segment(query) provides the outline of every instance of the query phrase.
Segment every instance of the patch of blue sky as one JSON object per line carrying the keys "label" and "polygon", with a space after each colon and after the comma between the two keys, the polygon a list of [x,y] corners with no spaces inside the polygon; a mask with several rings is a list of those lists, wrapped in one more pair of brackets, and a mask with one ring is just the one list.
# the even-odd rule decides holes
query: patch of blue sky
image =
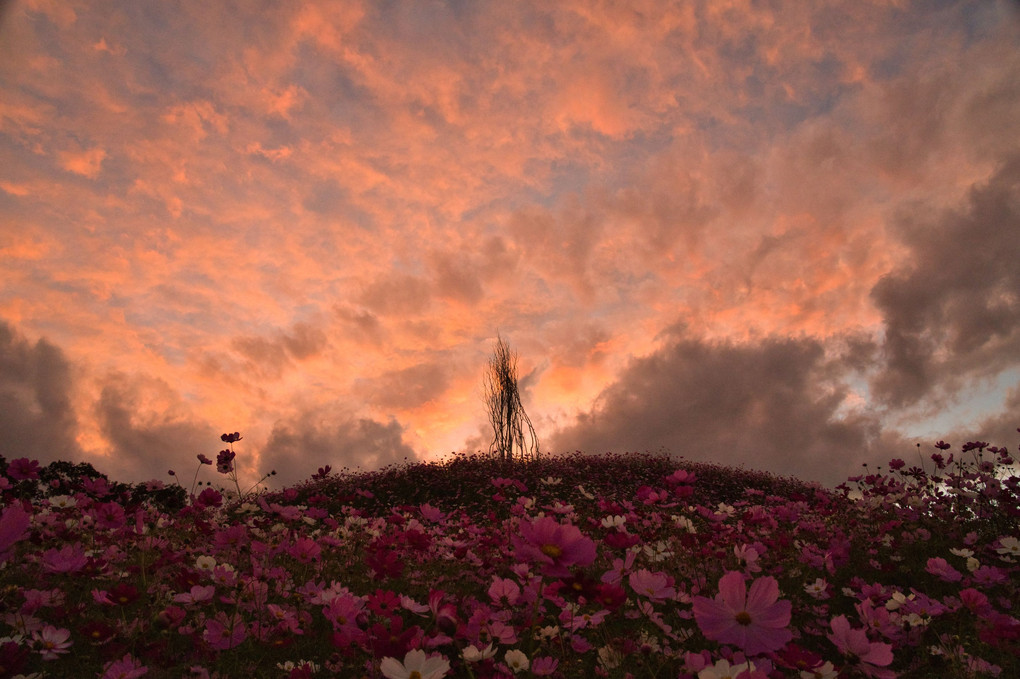
{"label": "patch of blue sky", "polygon": [[[969,430],[978,435],[977,428],[983,420],[1004,413],[1010,393],[1020,388],[1020,366],[999,373],[994,377],[979,381],[959,392],[951,403],[935,412],[918,411],[905,413],[897,422],[902,434],[907,437],[934,440],[948,436],[953,432],[958,432],[964,436]],[[996,445],[1010,442],[989,442]]]}

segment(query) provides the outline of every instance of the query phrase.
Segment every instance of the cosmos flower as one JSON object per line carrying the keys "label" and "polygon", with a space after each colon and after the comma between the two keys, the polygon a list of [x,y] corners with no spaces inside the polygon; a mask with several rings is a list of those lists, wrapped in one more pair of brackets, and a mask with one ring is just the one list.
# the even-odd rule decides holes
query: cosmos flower
{"label": "cosmos flower", "polygon": [[130,654],[126,654],[122,659],[112,661],[105,666],[101,679],[137,679],[148,673],[148,668]]}
{"label": "cosmos flower", "polygon": [[505,653],[505,661],[508,667],[516,674],[528,670],[530,666],[530,662],[526,654],[522,651],[518,649],[511,649]]}
{"label": "cosmos flower", "polygon": [[850,624],[846,617],[841,615],[831,620],[830,625],[833,632],[827,636],[838,648],[842,654],[850,658],[856,659],[858,669],[866,675],[880,679],[890,679],[895,676],[894,672],[882,668],[892,662],[893,656],[890,644],[876,642],[870,642],[864,629],[851,629]]}
{"label": "cosmos flower", "polygon": [[480,661],[494,656],[496,652],[491,643],[481,650],[472,644],[466,647],[461,654],[462,658],[467,662],[471,663]]}
{"label": "cosmos flower", "polygon": [[648,598],[653,601],[661,601],[674,598],[676,593],[670,578],[665,573],[659,572],[654,573],[646,569],[639,569],[629,575],[628,581],[631,588],[637,593]]}
{"label": "cosmos flower", "polygon": [[696,621],[706,637],[717,642],[735,645],[749,655],[778,650],[792,639],[792,633],[787,629],[791,615],[791,602],[786,600],[778,601],[779,591],[777,580],[769,576],[756,579],[747,590],[741,572],[732,571],[725,574],[719,581],[719,592],[714,599],[699,596],[693,598],[693,610]]}
{"label": "cosmos flower", "polygon": [[38,478],[39,465],[38,461],[27,458],[19,458],[10,461],[7,468],[6,473],[9,478],[13,480],[33,480]]}
{"label": "cosmos flower", "polygon": [[594,542],[583,535],[577,527],[569,524],[561,524],[551,517],[542,517],[533,521],[522,520],[520,524],[520,535],[513,537],[518,557],[524,561],[540,564],[546,575],[557,577],[566,577],[570,575],[570,567],[590,565],[595,560],[596,550]]}
{"label": "cosmos flower", "polygon": [[379,667],[386,679],[440,679],[446,676],[450,669],[450,665],[446,658],[440,655],[429,658],[423,650],[413,649],[406,653],[403,663],[391,657],[384,657]]}
{"label": "cosmos flower", "polygon": [[59,549],[50,549],[43,553],[41,562],[45,571],[51,573],[74,573],[84,568],[88,560],[84,549],[80,543],[66,545]]}
{"label": "cosmos flower", "polygon": [[30,515],[18,504],[12,504],[4,509],[0,519],[0,564],[10,557],[14,544],[24,538],[31,522]]}
{"label": "cosmos flower", "polygon": [[70,639],[70,631],[67,629],[59,629],[50,625],[45,625],[41,630],[33,633],[33,637],[36,643],[36,647],[43,660],[56,660],[60,655],[68,653],[68,650],[73,643]]}
{"label": "cosmos flower", "polygon": [[233,648],[242,643],[247,636],[246,627],[241,617],[235,613],[229,620],[225,613],[221,611],[213,618],[206,620],[205,627],[202,637],[212,648],[221,651]]}

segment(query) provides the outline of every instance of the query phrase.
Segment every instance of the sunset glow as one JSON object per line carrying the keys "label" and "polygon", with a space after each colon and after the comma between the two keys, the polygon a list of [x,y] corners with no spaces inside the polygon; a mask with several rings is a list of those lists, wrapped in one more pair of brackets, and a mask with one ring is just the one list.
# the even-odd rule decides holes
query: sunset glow
{"label": "sunset glow", "polygon": [[657,451],[837,484],[867,463],[908,456],[937,438],[1016,444],[1020,405],[1020,14],[1012,2],[591,2],[106,2],[17,0],[0,14],[0,455],[90,462],[110,477],[133,482],[193,471],[197,453],[215,456],[221,432],[242,431],[237,463],[246,479],[276,468],[280,485],[300,481],[325,464],[366,468],[487,449],[491,437],[481,396],[482,373],[499,332],[520,355],[521,397],[547,453]]}

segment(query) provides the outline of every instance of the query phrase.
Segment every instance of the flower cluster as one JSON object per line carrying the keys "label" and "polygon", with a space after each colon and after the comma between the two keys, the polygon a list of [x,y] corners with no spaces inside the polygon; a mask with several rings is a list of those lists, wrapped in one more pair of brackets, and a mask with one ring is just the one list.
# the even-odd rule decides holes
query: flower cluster
{"label": "flower cluster", "polygon": [[[173,507],[105,480],[53,475],[31,459],[0,460],[0,676],[117,678],[362,677],[397,679],[656,676],[683,679],[749,679],[926,676],[973,677],[1020,676],[1020,484],[1008,451],[982,443],[966,444],[957,459],[941,441],[924,465],[910,466],[900,460],[855,478],[834,491],[788,479],[657,456],[562,456],[511,466],[476,456],[357,474],[321,469],[307,482],[281,491],[231,497],[211,487]],[[218,471],[235,479],[233,447],[216,457]],[[222,437],[230,446],[242,437],[236,433]]]}

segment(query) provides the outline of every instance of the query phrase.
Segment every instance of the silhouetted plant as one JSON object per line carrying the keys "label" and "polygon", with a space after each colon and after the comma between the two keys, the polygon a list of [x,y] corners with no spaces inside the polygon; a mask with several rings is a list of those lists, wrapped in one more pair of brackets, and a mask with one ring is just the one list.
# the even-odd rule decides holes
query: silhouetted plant
{"label": "silhouetted plant", "polygon": [[518,356],[498,334],[497,341],[484,378],[485,401],[494,435],[488,451],[502,462],[512,462],[516,456],[522,460],[537,459],[539,455],[539,444],[534,428],[522,405],[518,389],[517,362]]}

